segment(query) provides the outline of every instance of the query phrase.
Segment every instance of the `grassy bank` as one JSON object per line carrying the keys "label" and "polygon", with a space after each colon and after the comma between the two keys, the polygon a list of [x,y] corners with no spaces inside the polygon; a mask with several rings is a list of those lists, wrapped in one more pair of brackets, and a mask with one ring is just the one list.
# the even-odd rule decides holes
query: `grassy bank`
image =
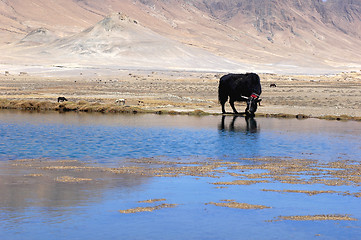
{"label": "grassy bank", "polygon": [[35,100],[14,100],[0,99],[0,109],[13,109],[31,111],[46,111],[69,112],[86,112],[93,113],[91,112],[104,113],[125,113],[129,114],[144,113],[165,114],[169,114],[200,115],[208,115],[210,114],[200,110],[196,110],[188,112],[181,112],[170,110],[149,110],[141,108],[138,106],[132,106],[112,104],[98,103],[94,103],[85,101],[71,102],[59,102],[61,103],[47,101]]}
{"label": "grassy bank", "polygon": [[[162,109],[163,110],[155,109],[151,110],[142,108],[138,106],[132,106],[101,103],[95,103],[84,101],[84,100],[76,102],[60,102],[60,103],[41,100],[16,100],[0,99],[0,109],[13,109],[29,111],[46,111],[69,112],[109,113],[118,114],[127,114],[148,113],[159,114],[182,115],[215,115],[214,113],[210,113],[200,110],[188,111],[178,111]],[[304,119],[312,117],[310,116],[302,114],[293,114],[279,113],[271,114],[257,113],[256,117],[291,118]],[[313,117],[312,118],[316,118],[330,120],[348,120],[361,121],[361,117],[356,117],[345,115],[336,116],[330,115]]]}

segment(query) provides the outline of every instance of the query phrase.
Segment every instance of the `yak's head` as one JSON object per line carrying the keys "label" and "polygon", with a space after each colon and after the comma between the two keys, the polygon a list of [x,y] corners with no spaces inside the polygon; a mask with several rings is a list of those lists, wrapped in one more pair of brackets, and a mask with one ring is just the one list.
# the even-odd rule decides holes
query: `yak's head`
{"label": "yak's head", "polygon": [[259,98],[259,95],[252,93],[250,97],[247,98],[247,103],[246,114],[249,116],[254,116],[254,114],[257,110],[257,104],[261,102],[263,100]]}

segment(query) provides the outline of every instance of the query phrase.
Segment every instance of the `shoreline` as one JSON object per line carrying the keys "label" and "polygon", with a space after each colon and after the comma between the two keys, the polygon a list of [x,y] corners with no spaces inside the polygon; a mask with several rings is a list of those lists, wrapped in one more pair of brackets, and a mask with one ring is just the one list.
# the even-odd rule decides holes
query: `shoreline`
{"label": "shoreline", "polygon": [[[67,112],[88,113],[118,114],[157,114],[180,115],[186,115],[199,116],[214,115],[237,116],[246,116],[242,113],[238,114],[228,113],[225,114],[212,112],[208,112],[198,109],[190,111],[178,111],[166,109],[144,109],[138,106],[121,106],[114,104],[93,103],[82,101],[76,102],[67,102],[57,103],[38,100],[14,100],[0,99],[0,110],[15,110],[31,112],[56,112],[63,113]],[[312,116],[300,113],[301,114],[279,113],[256,113],[254,117],[279,118],[291,118],[304,119],[311,118],[328,120],[347,121],[349,120],[354,121],[361,121],[361,117],[358,117],[346,115],[337,115],[339,116],[332,115]]]}
{"label": "shoreline", "polygon": [[[0,75],[0,109],[14,109],[32,111],[38,111],[120,113],[140,113],[198,115],[221,115],[221,107],[218,101],[218,90],[219,78],[224,74],[211,72],[142,72],[129,70],[123,72],[119,75],[102,75],[96,72],[80,72],[70,77],[66,76],[40,77],[23,72],[19,74],[9,73]],[[355,72],[342,73],[331,75],[293,75],[259,74],[262,86],[262,102],[256,113],[256,117],[302,118],[314,118],[336,120],[352,120],[361,121],[361,71]],[[236,102],[235,105],[238,111],[242,112],[245,108],[245,103]],[[65,97],[69,101],[57,103],[58,97]],[[226,111],[231,112],[230,106],[226,102]]]}

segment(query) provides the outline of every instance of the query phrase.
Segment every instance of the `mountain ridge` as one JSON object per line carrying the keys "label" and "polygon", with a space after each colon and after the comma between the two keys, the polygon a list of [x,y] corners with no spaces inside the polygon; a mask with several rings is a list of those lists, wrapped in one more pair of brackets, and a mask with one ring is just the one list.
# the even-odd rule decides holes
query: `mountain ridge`
{"label": "mountain ridge", "polygon": [[[178,69],[193,70],[201,70],[226,71],[232,69],[245,69],[245,65],[222,58],[202,49],[185,45],[165,37],[143,26],[133,19],[121,13],[113,13],[97,23],[93,26],[86,29],[79,33],[47,42],[39,40],[39,36],[52,35],[44,29],[38,29],[33,31],[24,38],[19,43],[15,44],[17,52],[17,58],[27,64],[45,64],[43,63],[61,66],[73,66],[84,67],[89,66],[107,68],[107,67],[118,68],[122,68],[180,70]],[[30,43],[34,43],[32,47]]]}
{"label": "mountain ridge", "polygon": [[[143,26],[167,38],[178,42],[205,50],[219,56],[234,60],[243,64],[257,64],[277,68],[291,65],[293,69],[302,68],[348,68],[352,67],[361,68],[361,54],[358,49],[361,42],[361,0],[307,0],[303,1],[293,0],[266,1],[262,0],[247,1],[243,0],[211,0],[207,1],[197,0],[157,0],[104,0],[101,5],[95,0],[81,0],[77,1],[65,0],[61,4],[57,3],[50,7],[45,0],[24,1],[16,0],[0,0],[0,23],[4,26],[0,32],[0,36],[7,36],[2,44],[6,47],[17,41],[36,28],[43,27],[60,36],[71,36],[91,27],[112,12],[123,12]],[[52,19],[47,19],[45,12],[50,8],[53,14]],[[37,11],[31,8],[32,4],[37,7]],[[64,10],[61,16],[59,9]],[[25,6],[29,10],[24,12]],[[18,33],[9,33],[13,30]],[[9,18],[4,17],[14,14]]]}

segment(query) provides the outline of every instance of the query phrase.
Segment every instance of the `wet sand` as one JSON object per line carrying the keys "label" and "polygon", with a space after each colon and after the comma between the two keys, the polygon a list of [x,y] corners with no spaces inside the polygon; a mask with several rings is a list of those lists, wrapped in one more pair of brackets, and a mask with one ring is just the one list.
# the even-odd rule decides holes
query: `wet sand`
{"label": "wet sand", "polygon": [[[31,110],[78,111],[119,112],[133,113],[140,112],[167,113],[176,114],[183,113],[206,114],[217,114],[221,112],[217,97],[218,83],[221,74],[217,73],[131,71],[129,70],[110,75],[93,73],[74,73],[70,76],[53,76],[49,77],[30,75],[26,73],[12,73],[0,75],[0,104],[2,108],[13,108]],[[332,119],[361,119],[361,72],[350,72],[331,75],[288,75],[260,74],[263,90],[262,97],[263,101],[257,112],[259,116],[294,117],[312,117]],[[56,102],[59,96],[65,96],[69,101],[62,103]],[[244,103],[238,103],[235,107],[241,111],[245,108]],[[116,102],[117,99],[125,99],[125,104]],[[230,112],[231,108],[227,102],[226,110]],[[277,87],[269,87],[273,83]]]}

